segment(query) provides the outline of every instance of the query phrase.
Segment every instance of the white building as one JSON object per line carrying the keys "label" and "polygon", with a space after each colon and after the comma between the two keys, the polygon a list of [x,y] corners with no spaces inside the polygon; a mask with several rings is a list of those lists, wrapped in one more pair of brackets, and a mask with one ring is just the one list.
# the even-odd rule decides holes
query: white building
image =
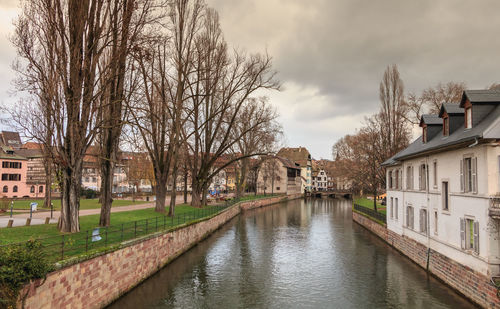
{"label": "white building", "polygon": [[424,115],[421,120],[422,136],[402,151],[382,164],[387,167],[387,229],[410,238],[488,277],[500,274],[500,209],[497,202],[500,190],[500,92],[492,90],[464,91],[460,106],[455,104],[443,104],[439,115]]}
{"label": "white building", "polygon": [[331,177],[328,176],[326,171],[324,169],[320,169],[312,172],[312,190],[315,191],[327,191],[329,186],[329,184],[331,181]]}
{"label": "white building", "polygon": [[308,150],[304,147],[300,147],[296,148],[283,148],[278,151],[277,156],[287,159],[299,165],[301,170],[301,192],[310,191],[312,190],[312,159],[310,154]]}

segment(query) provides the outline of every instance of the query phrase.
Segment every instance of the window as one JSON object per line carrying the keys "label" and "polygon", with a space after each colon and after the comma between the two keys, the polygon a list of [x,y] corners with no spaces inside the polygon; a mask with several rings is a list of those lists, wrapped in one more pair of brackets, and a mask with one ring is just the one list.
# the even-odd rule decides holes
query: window
{"label": "window", "polygon": [[438,233],[438,213],[436,210],[434,213],[434,234],[437,235]]}
{"label": "window", "polygon": [[276,187],[276,190],[279,191],[280,191],[280,187]]}
{"label": "window", "polygon": [[7,168],[20,169],[22,167],[22,163],[20,162],[15,162],[3,161],[2,164],[2,168]]}
{"label": "window", "polygon": [[449,120],[448,116],[445,116],[443,119],[443,134],[444,136],[448,136],[449,134]]}
{"label": "window", "polygon": [[421,209],[420,212],[420,216],[419,220],[420,226],[420,232],[426,234],[427,234],[427,210],[425,209]]}
{"label": "window", "polygon": [[393,175],[392,177],[393,172],[391,171],[389,171],[388,174],[388,181],[389,185],[388,188],[392,189],[393,187],[393,177],[392,179]]}
{"label": "window", "polygon": [[438,182],[437,179],[438,179],[437,172],[437,162],[435,159],[433,162],[433,185],[436,190],[438,185],[437,182]]}
{"label": "window", "polygon": [[426,182],[427,178],[426,171],[426,166],[425,164],[421,164],[419,170],[419,189],[422,190],[426,190]]}
{"label": "window", "polygon": [[460,222],[461,244],[462,249],[474,251],[479,254],[479,224],[478,222],[468,218],[460,218]]}
{"label": "window", "polygon": [[471,107],[469,107],[465,109],[465,128],[472,128],[472,111]]}
{"label": "window", "polygon": [[465,157],[461,162],[460,169],[461,191],[464,192],[468,192],[477,193],[477,158],[473,157]]}
{"label": "window", "polygon": [[426,143],[427,141],[427,128],[428,127],[424,126],[423,129],[422,139],[423,143]]}
{"label": "window", "polygon": [[30,193],[35,193],[35,186],[31,186],[30,189]]}
{"label": "window", "polygon": [[446,181],[442,182],[442,209],[448,211],[449,209],[449,188],[448,183],[449,182]]}
{"label": "window", "polygon": [[3,191],[2,189],[3,193],[7,193],[8,191],[8,186],[3,186]]}
{"label": "window", "polygon": [[4,181],[20,181],[21,179],[21,175],[19,174],[2,174],[1,179]]}
{"label": "window", "polygon": [[44,189],[44,187],[43,186],[39,186],[39,193],[43,193]]}
{"label": "window", "polygon": [[399,170],[395,170],[395,188],[398,189],[399,189]]}
{"label": "window", "polygon": [[407,167],[406,184],[406,189],[409,190],[413,190],[413,166],[409,166]]}
{"label": "window", "polygon": [[397,222],[398,219],[398,198],[395,198],[395,218]]}
{"label": "window", "polygon": [[391,197],[390,210],[390,218],[393,219],[394,215],[393,213],[394,209],[394,199],[395,198]]}
{"label": "window", "polygon": [[414,211],[412,206],[407,206],[406,211],[406,226],[410,229],[414,229]]}
{"label": "window", "polygon": [[13,187],[13,192],[18,192],[18,187],[16,186]]}

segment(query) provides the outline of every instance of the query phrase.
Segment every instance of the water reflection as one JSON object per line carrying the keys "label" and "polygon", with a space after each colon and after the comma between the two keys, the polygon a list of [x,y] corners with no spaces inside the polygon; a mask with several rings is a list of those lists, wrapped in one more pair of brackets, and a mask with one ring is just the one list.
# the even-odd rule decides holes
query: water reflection
{"label": "water reflection", "polygon": [[470,308],[472,305],[409,261],[372,234],[352,222],[350,202],[345,200],[317,199],[304,201],[298,200],[252,211],[238,217],[211,236],[113,304],[112,308],[341,308]]}

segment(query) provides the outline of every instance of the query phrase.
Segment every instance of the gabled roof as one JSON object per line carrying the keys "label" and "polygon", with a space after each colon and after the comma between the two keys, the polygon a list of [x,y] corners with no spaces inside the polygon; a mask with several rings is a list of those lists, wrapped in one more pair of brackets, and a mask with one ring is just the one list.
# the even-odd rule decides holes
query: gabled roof
{"label": "gabled roof", "polygon": [[275,158],[276,158],[282,163],[284,167],[296,169],[300,169],[300,166],[299,166],[290,160],[290,159],[278,156],[275,156]]}
{"label": "gabled roof", "polygon": [[440,117],[442,117],[445,111],[448,115],[463,115],[464,113],[464,109],[460,107],[460,105],[459,104],[449,103],[443,103],[440,109],[439,116]]}
{"label": "gabled roof", "polygon": [[465,90],[462,96],[462,99],[460,105],[463,109],[465,103],[467,99],[472,103],[479,103],[477,104],[486,103],[500,103],[500,90],[496,89],[492,89],[494,90]]}
{"label": "gabled roof", "polygon": [[308,150],[304,147],[299,147],[297,148],[284,148],[280,149],[276,156],[278,156],[286,158],[294,162],[299,164],[302,167],[306,167],[308,162],[310,159],[310,154]]}
{"label": "gabled roof", "polygon": [[445,148],[455,146],[459,146],[463,143],[471,143],[478,139],[500,139],[500,104],[492,110],[492,112],[476,125],[471,128],[466,130],[464,124],[448,136],[443,136],[439,134],[434,137],[426,143],[422,143],[422,138],[421,136],[412,143],[405,149],[384,162],[382,165],[387,166],[397,163],[396,161],[415,156],[421,155],[425,153],[438,151]]}
{"label": "gabled roof", "polygon": [[428,114],[424,114],[426,115],[422,115],[420,123],[420,125],[421,127],[424,122],[427,125],[442,125],[442,119],[440,119],[438,115]]}
{"label": "gabled roof", "polygon": [[5,146],[8,146],[16,148],[21,148],[22,144],[20,136],[18,132],[6,131],[2,131],[0,134],[0,143]]}

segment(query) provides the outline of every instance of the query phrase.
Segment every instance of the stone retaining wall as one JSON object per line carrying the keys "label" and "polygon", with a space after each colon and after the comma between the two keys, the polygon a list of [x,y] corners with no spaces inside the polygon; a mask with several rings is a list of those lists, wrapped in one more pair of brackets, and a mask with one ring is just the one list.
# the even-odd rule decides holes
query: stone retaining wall
{"label": "stone retaining wall", "polygon": [[[497,288],[492,285],[489,278],[431,249],[405,236],[402,236],[391,231],[384,226],[358,213],[353,212],[353,220],[378,236],[424,269],[428,269],[430,273],[475,303],[486,308],[500,308],[500,300],[497,296]],[[426,262],[429,257],[429,263]]]}
{"label": "stone retaining wall", "polygon": [[196,244],[244,210],[270,205],[285,200],[298,198],[302,195],[292,196],[282,196],[238,203],[215,216],[193,224],[181,226],[173,231],[158,233],[124,243],[122,248],[64,268],[48,274],[45,281],[38,280],[28,285],[22,293],[28,293],[25,302],[25,308],[100,308],[110,303],[137,285]]}

